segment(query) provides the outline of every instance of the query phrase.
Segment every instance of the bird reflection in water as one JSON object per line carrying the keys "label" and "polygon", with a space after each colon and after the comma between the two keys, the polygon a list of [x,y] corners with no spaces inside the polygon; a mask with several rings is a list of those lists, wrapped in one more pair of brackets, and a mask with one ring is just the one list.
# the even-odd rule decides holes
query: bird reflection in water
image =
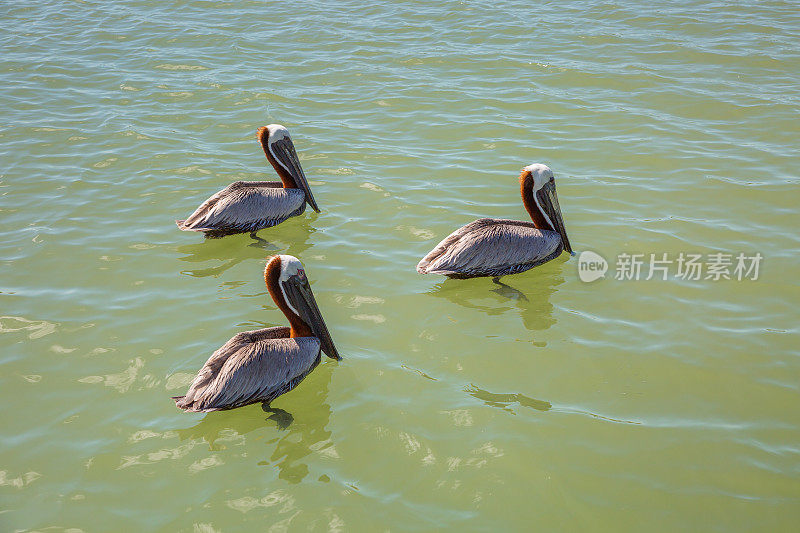
{"label": "bird reflection in water", "polygon": [[464,280],[447,279],[435,285],[427,294],[444,298],[462,307],[479,310],[491,316],[502,315],[515,308],[519,311],[525,328],[531,331],[542,331],[552,326],[556,321],[553,315],[553,306],[550,302],[550,298],[564,281],[558,261],[554,261],[549,264],[538,268],[532,272],[503,279],[512,279],[515,287],[498,280],[491,280],[487,278],[476,278]]}
{"label": "bird reflection in water", "polygon": [[[263,260],[264,256],[279,253],[302,257],[304,252],[313,246],[309,239],[316,231],[308,220],[297,219],[283,224],[274,232],[280,234],[280,239],[276,234],[273,238],[271,242],[259,238],[255,243],[247,234],[234,235],[225,239],[208,239],[203,242],[176,247],[178,252],[186,255],[178,259],[192,263],[207,263],[213,261],[219,263],[209,267],[190,270],[182,270],[180,273],[195,277],[219,276],[229,269],[246,260],[251,259]],[[250,244],[243,245],[246,241]]]}
{"label": "bird reflection in water", "polygon": [[[207,413],[199,423],[192,427],[177,430],[180,440],[203,438],[211,450],[225,449],[231,443],[242,441],[250,457],[270,456],[256,463],[262,466],[274,465],[278,470],[278,477],[290,483],[300,483],[309,473],[309,466],[303,459],[314,453],[330,456],[335,453],[330,432],[327,428],[330,423],[331,409],[327,401],[333,365],[320,364],[304,381],[303,386],[292,391],[291,396],[277,400],[286,410],[273,406],[268,411],[269,416],[265,419],[261,407],[256,405],[232,410]],[[257,430],[263,430],[257,434],[244,437]]]}
{"label": "bird reflection in water", "polygon": [[478,399],[483,401],[486,405],[499,408],[505,411],[515,414],[513,410],[508,407],[515,403],[521,406],[535,409],[541,411],[549,411],[553,406],[548,402],[531,398],[520,393],[493,393],[479,388],[473,384],[465,388],[465,392]]}

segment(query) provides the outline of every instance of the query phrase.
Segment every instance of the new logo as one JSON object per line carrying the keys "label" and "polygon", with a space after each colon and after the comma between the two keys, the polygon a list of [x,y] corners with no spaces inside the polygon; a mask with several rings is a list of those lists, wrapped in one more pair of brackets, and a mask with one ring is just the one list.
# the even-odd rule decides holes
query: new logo
{"label": "new logo", "polygon": [[596,253],[588,250],[580,252],[578,263],[578,272],[580,280],[584,282],[592,282],[598,279],[603,278],[608,269],[608,263],[603,257]]}

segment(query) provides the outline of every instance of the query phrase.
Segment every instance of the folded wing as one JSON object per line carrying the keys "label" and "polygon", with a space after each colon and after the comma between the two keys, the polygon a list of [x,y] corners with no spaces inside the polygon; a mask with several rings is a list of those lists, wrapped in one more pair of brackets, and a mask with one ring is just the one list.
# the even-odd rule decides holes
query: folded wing
{"label": "folded wing", "polygon": [[225,232],[240,232],[253,231],[275,225],[293,216],[301,214],[305,208],[305,194],[300,189],[283,189],[281,182],[234,182],[208,199],[196,209],[194,213],[184,221],[176,221],[181,230]]}
{"label": "folded wing", "polygon": [[417,271],[424,274],[428,273],[448,275],[454,277],[499,276],[523,271],[543,263],[557,256],[561,251],[561,238],[556,232],[536,229],[533,223],[511,220],[486,218],[477,220],[458,229],[443,240],[417,264]]}
{"label": "folded wing", "polygon": [[320,342],[314,337],[289,338],[289,327],[276,327],[237,334],[211,356],[200,371],[184,396],[174,398],[178,407],[185,410],[203,412],[230,409],[258,402],[269,402],[278,396],[294,388],[320,362]]}

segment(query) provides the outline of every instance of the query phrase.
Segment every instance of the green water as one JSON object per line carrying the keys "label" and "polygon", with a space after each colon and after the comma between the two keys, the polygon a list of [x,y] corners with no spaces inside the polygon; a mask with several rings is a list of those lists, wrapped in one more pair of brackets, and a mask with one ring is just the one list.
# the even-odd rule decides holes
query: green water
{"label": "green water", "polygon": [[[0,477],[0,530],[67,531],[427,531],[431,530],[792,531],[800,519],[800,343],[798,339],[798,107],[800,103],[800,19],[796,2],[672,3],[656,8],[645,2],[584,3],[368,2],[57,2],[10,1],[0,11]],[[262,284],[264,258],[279,252],[301,258],[343,361],[325,360],[298,388],[272,404],[289,414],[268,420],[258,405],[208,415],[180,413],[173,404],[210,353],[239,331],[285,323]],[[452,230],[480,216],[525,219],[516,179],[522,165],[547,163],[555,172],[562,211],[574,249],[598,252],[612,264],[604,280],[580,282],[577,256],[561,258],[496,285],[486,279],[458,281],[416,274],[415,262]],[[274,179],[253,133],[273,121],[289,127],[322,213],[307,213],[260,234],[266,245],[242,235],[207,241],[174,226],[208,196],[234,180]],[[758,280],[706,280],[662,279],[614,280],[615,259],[619,253],[763,254]]]}

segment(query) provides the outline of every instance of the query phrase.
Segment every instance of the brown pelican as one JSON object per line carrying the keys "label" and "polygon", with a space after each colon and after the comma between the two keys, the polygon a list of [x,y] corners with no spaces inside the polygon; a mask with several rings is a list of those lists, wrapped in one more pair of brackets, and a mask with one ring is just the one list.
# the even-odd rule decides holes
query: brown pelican
{"label": "brown pelican", "polygon": [[289,218],[303,213],[307,202],[315,212],[319,212],[287,129],[278,123],[257,129],[257,138],[260,142],[267,158],[280,178],[280,182],[259,181],[255,182],[236,181],[207,199],[185,220],[175,221],[181,230],[204,232],[205,236],[216,237],[230,234],[248,232],[255,238],[255,231],[279,224]]}
{"label": "brown pelican", "polygon": [[265,281],[272,299],[289,320],[290,327],[275,327],[238,333],[212,355],[198,373],[185,396],[174,397],[177,407],[187,411],[204,412],[230,409],[261,402],[263,410],[268,410],[271,401],[294,388],[319,364],[322,352],[332,359],[340,359],[315,300],[301,262],[293,256],[281,255],[272,258],[266,266],[264,273]]}
{"label": "brown pelican", "polygon": [[573,253],[566,232],[558,201],[553,173],[550,168],[542,164],[533,164],[523,168],[519,178],[523,203],[533,222],[486,218],[477,220],[458,229],[443,240],[419,262],[416,268],[420,274],[441,274],[454,278],[465,278],[487,276],[496,277],[522,272],[558,257],[563,250]]}

